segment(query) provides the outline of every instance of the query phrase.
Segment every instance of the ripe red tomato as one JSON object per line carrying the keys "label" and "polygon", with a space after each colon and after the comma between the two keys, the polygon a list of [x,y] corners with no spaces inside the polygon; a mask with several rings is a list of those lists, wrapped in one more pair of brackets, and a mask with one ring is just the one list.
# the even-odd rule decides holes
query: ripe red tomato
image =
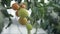
{"label": "ripe red tomato", "polygon": [[15,2],[12,6],[12,9],[17,10],[19,9],[19,5],[16,3]]}
{"label": "ripe red tomato", "polygon": [[22,8],[26,8],[26,5],[23,3],[21,3],[20,6]]}

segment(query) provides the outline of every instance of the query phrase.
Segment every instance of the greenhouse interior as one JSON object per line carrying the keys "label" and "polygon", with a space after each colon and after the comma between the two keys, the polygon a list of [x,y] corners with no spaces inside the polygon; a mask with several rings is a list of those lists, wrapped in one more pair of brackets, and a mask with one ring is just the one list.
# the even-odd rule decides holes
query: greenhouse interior
{"label": "greenhouse interior", "polygon": [[60,0],[0,0],[0,34],[60,34]]}

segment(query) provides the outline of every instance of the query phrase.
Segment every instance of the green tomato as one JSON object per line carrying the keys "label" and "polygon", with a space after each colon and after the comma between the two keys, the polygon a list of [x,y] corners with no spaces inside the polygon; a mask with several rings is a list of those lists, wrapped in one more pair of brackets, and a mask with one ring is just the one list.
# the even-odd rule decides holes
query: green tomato
{"label": "green tomato", "polygon": [[18,16],[23,17],[27,17],[28,15],[28,13],[26,9],[22,8],[21,7],[18,11]]}
{"label": "green tomato", "polygon": [[26,28],[29,30],[32,30],[32,25],[30,24],[26,24]]}

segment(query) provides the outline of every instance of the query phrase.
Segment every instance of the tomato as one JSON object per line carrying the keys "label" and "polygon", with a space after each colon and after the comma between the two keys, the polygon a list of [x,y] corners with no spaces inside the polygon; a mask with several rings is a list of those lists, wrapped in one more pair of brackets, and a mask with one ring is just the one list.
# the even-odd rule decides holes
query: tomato
{"label": "tomato", "polygon": [[19,17],[18,15],[18,11],[16,11],[15,15]]}
{"label": "tomato", "polygon": [[22,8],[26,8],[26,5],[21,5]]}
{"label": "tomato", "polygon": [[26,25],[27,22],[27,18],[24,18],[20,17],[19,19],[19,23],[23,25]]}
{"label": "tomato", "polygon": [[26,28],[29,30],[32,30],[32,25],[30,24],[26,24]]}
{"label": "tomato", "polygon": [[15,2],[12,6],[12,9],[17,10],[19,9],[19,5],[16,3]]}
{"label": "tomato", "polygon": [[26,4],[25,3],[21,3],[20,6],[22,8],[26,8]]}
{"label": "tomato", "polygon": [[29,15],[27,10],[23,8],[20,8],[20,10],[18,10],[18,16],[23,17],[28,17]]}

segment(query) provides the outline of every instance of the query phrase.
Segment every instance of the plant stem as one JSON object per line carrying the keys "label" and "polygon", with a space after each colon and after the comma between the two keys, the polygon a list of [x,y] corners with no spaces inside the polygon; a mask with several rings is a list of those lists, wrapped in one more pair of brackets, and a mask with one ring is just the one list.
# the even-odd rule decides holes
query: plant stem
{"label": "plant stem", "polygon": [[31,34],[30,31],[31,30],[28,30],[28,34]]}

